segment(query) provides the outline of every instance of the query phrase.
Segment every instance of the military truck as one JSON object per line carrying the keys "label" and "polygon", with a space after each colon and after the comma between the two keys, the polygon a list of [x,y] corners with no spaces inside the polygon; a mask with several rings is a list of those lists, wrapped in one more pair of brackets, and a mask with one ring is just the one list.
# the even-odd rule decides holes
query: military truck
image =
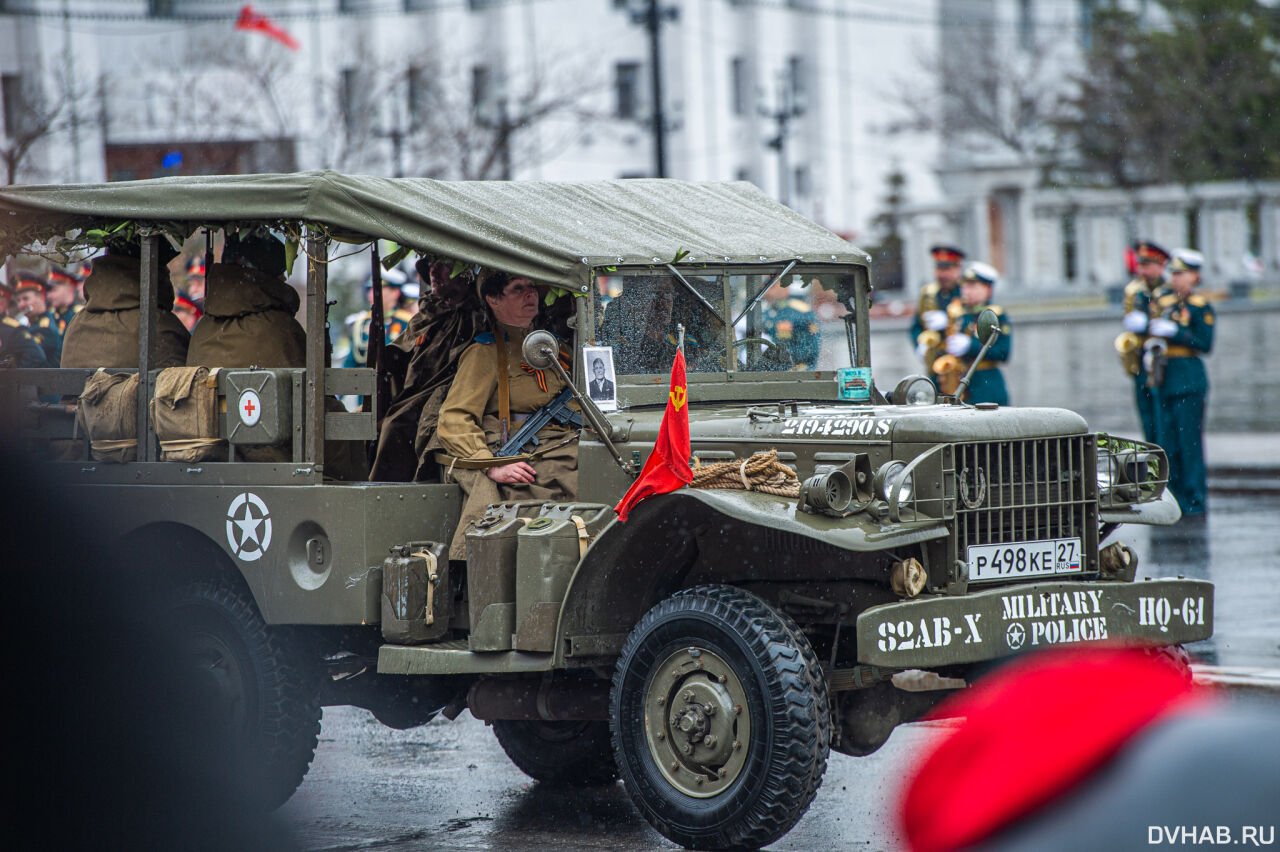
{"label": "military truck", "polygon": [[[638,180],[585,183],[455,183],[314,173],[0,189],[0,252],[63,256],[130,228],[141,242],[139,369],[136,405],[136,461],[52,460],[62,452],[94,453],[65,414],[92,370],[0,370],[0,387],[19,434],[72,499],[112,522],[138,569],[153,572],[197,638],[194,660],[243,747],[258,756],[271,783],[268,805],[284,802],[302,780],[316,747],[322,705],[357,704],[397,728],[467,711],[488,723],[518,768],[544,784],[623,784],[639,811],[662,835],[691,848],[764,846],[788,832],[815,797],[831,750],[854,757],[875,751],[891,733],[1000,660],[1044,646],[1124,641],[1164,652],[1212,634],[1213,586],[1183,578],[1137,579],[1135,553],[1110,537],[1121,523],[1174,524],[1165,455],[1157,446],[1093,432],[1070,410],[964,405],[917,375],[887,384],[871,370],[869,256],[745,184]],[[574,502],[494,505],[469,531],[465,565],[444,556],[461,510],[459,487],[443,482],[338,481],[325,474],[327,446],[375,441],[377,405],[355,412],[325,410],[329,395],[379,395],[377,369],[331,369],[324,356],[328,259],[380,239],[432,259],[529,276],[572,305],[562,329],[575,354],[568,371],[585,424],[579,439],[580,492]],[[216,394],[218,457],[197,463],[165,461],[148,403],[163,374],[153,369],[154,330],[145,318],[156,304],[160,241],[246,227],[273,228],[306,258],[306,367],[221,370],[205,384]],[[668,399],[671,358],[685,351],[694,484],[641,502],[622,523],[611,509],[651,453]],[[523,354],[532,365],[551,367],[554,340],[535,334]],[[597,369],[607,370],[613,393],[596,401],[585,393]],[[246,461],[262,444],[284,449],[283,461]],[[990,343],[999,329],[988,320],[978,331]]]}

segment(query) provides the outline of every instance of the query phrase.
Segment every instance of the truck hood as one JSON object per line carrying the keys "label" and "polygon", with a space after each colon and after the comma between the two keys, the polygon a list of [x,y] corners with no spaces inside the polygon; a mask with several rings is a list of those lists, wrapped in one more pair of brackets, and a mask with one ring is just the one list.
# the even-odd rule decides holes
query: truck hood
{"label": "truck hood", "polygon": [[1047,408],[1002,408],[988,411],[954,406],[930,406],[921,408],[899,407],[893,410],[896,416],[892,428],[893,443],[934,443],[942,441],[961,442],[1050,437],[1084,434],[1088,432],[1087,422],[1079,414],[1065,409]]}

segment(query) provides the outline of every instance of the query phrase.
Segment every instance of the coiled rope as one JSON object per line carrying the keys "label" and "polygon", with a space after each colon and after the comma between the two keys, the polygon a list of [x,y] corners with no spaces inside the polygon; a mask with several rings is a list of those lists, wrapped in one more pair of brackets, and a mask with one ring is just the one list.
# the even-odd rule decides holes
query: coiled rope
{"label": "coiled rope", "polygon": [[776,448],[765,452],[757,452],[747,459],[703,464],[695,455],[691,488],[715,488],[753,491],[785,497],[798,497],[800,485],[797,475],[790,467],[778,461]]}

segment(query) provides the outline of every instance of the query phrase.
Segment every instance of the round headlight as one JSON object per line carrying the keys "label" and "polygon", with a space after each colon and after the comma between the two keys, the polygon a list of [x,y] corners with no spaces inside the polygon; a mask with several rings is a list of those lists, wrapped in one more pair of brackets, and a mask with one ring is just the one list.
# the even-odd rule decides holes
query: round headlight
{"label": "round headlight", "polygon": [[926,377],[918,375],[913,375],[905,378],[898,383],[890,397],[891,401],[897,405],[909,405],[924,406],[936,404],[937,392],[932,381]]}
{"label": "round headlight", "polygon": [[899,501],[904,502],[910,500],[913,489],[913,477],[907,473],[907,465],[900,461],[892,461],[881,468],[877,473],[876,478],[879,484],[879,491],[884,500],[890,500],[894,490],[901,482],[901,489],[899,493]]}

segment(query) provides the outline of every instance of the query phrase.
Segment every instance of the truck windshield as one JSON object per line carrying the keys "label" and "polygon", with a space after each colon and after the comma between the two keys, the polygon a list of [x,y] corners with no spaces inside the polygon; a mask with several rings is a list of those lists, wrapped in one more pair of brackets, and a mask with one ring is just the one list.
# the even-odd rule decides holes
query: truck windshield
{"label": "truck windshield", "polygon": [[837,273],[792,271],[776,282],[783,268],[755,273],[703,273],[681,270],[683,281],[674,274],[655,271],[643,274],[618,273],[597,277],[594,289],[597,345],[611,346],[618,375],[661,374],[669,370],[678,343],[677,325],[684,325],[687,369],[691,372],[740,372],[829,371],[850,364],[844,317],[848,310],[837,299]]}

